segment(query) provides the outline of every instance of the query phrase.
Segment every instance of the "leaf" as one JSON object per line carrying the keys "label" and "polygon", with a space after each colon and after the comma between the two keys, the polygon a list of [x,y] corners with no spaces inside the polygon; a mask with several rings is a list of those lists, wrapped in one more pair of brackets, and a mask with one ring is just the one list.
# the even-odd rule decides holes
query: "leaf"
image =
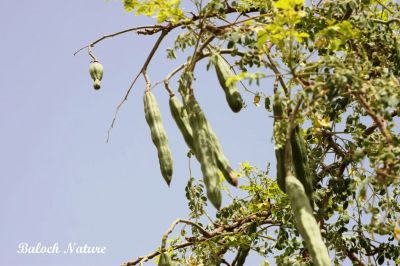
{"label": "leaf", "polygon": [[124,7],[127,12],[135,11],[135,15],[140,15],[151,16],[155,15],[159,24],[166,21],[170,21],[175,24],[185,18],[183,11],[180,7],[180,0],[124,0]]}
{"label": "leaf", "polygon": [[261,30],[257,32],[257,43],[258,47],[261,47],[266,43],[268,35],[266,31],[265,30]]}
{"label": "leaf", "polygon": [[329,117],[325,117],[322,119],[316,119],[315,118],[314,123],[317,128],[325,127],[329,127],[331,126],[331,122]]}
{"label": "leaf", "polygon": [[304,2],[303,0],[280,0],[272,3],[277,8],[285,10],[294,9],[297,7],[299,7],[303,6]]}
{"label": "leaf", "polygon": [[400,227],[399,227],[396,225],[394,229],[393,235],[394,233],[394,237],[396,240],[400,240]]}
{"label": "leaf", "polygon": [[257,93],[254,97],[253,102],[256,107],[258,107],[261,99],[261,96]]}

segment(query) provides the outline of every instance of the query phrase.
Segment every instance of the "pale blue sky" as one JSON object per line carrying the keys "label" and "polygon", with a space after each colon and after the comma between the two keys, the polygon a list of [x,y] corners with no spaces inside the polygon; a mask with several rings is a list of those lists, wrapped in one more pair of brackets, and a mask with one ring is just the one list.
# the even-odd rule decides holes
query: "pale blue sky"
{"label": "pale blue sky", "polygon": [[[142,99],[144,84],[142,80],[136,85],[131,96],[121,110],[109,144],[105,144],[106,133],[115,109],[131,80],[141,66],[155,38],[129,34],[103,42],[95,48],[96,55],[104,65],[105,70],[102,89],[94,92],[88,70],[90,59],[85,52],[73,57],[73,51],[103,35],[134,26],[148,24],[150,20],[136,17],[123,11],[121,1],[72,0],[62,1],[39,0],[35,1],[0,1],[0,126],[0,209],[2,216],[0,223],[0,265],[17,266],[59,266],[116,265],[152,251],[160,244],[161,236],[174,219],[188,217],[184,189],[188,178],[187,149],[169,113],[167,95],[161,86],[154,91],[159,101],[174,158],[174,174],[171,187],[167,188],[160,173],[156,153],[144,118]],[[251,95],[245,94],[249,107],[238,114],[233,114],[227,105],[214,73],[205,71],[205,61],[198,65],[197,94],[233,166],[237,168],[239,162],[247,160],[262,168],[275,157],[271,142],[272,120],[262,107],[256,109],[251,103]],[[23,255],[15,253],[20,242],[51,244],[58,242],[62,248],[70,242],[107,247],[106,255]],[[149,73],[154,82],[160,80],[185,57],[175,62],[165,60],[165,48],[172,45],[172,36],[166,41],[150,66]],[[201,178],[198,165],[194,165],[195,177]],[[256,265],[257,259],[250,259],[248,265]],[[263,91],[270,91],[271,87],[266,86]]]}

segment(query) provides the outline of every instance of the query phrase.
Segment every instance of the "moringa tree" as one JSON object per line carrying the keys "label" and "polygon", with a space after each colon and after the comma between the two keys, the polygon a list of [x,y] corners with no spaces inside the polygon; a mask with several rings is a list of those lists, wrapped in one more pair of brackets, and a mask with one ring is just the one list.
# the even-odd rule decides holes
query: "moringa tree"
{"label": "moringa tree", "polygon": [[[171,113],[190,151],[188,156],[199,160],[204,180],[196,180],[190,176],[186,189],[190,218],[176,220],[162,237],[162,244],[153,252],[124,265],[139,265],[155,257],[159,265],[244,265],[248,252],[253,251],[266,258],[264,265],[273,257],[278,265],[341,265],[348,259],[355,265],[400,264],[400,206],[399,202],[400,156],[398,117],[400,110],[400,5],[395,1],[343,0],[339,1],[265,0],[194,0],[182,2],[178,0],[124,0],[125,10],[140,15],[156,17],[157,22],[153,25],[131,28],[105,36],[84,47],[92,59],[91,72],[96,90],[100,88],[102,68],[92,48],[104,40],[129,32],[159,36],[142,67],[117,108],[116,113],[127,99],[136,81],[142,76],[146,82],[144,101],[146,119],[150,127],[152,139],[157,148],[162,174],[168,185],[172,177],[172,160],[156,99],[151,92],[151,83],[147,70],[165,36],[174,31],[180,32],[167,54],[171,61],[187,50],[191,55],[185,63],[174,69],[163,81],[166,91],[170,96]],[[196,99],[196,64],[201,60],[209,60],[208,68],[215,69],[229,107],[236,113],[245,107],[240,92],[254,94],[254,104],[263,104],[274,120],[273,130],[276,160],[276,178],[269,177],[269,168],[262,171],[245,162],[237,172],[231,168],[219,142]],[[238,177],[245,196],[231,195],[229,186],[238,186]],[[205,207],[209,201],[218,211],[215,217],[208,216]],[[261,79],[273,80],[274,87],[266,88],[258,86]],[[232,199],[228,205],[221,206],[222,193]],[[171,239],[170,234],[182,225],[180,236]],[[109,130],[115,125],[115,116]]]}

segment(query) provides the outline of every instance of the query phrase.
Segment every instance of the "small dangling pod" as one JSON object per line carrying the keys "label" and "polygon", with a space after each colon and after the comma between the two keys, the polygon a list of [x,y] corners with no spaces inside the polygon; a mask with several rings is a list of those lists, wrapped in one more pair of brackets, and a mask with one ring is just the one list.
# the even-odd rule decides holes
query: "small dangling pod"
{"label": "small dangling pod", "polygon": [[90,65],[89,69],[90,73],[91,76],[94,82],[94,88],[95,90],[99,90],[101,86],[101,82],[103,75],[103,66],[97,61],[93,61]]}

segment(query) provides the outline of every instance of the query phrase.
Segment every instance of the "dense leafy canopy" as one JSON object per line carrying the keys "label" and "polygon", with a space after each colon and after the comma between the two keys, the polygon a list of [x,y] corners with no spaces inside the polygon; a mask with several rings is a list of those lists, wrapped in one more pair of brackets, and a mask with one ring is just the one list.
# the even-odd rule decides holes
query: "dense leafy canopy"
{"label": "dense leafy canopy", "polygon": [[[196,94],[196,88],[190,87],[188,92],[184,87],[196,76],[195,65],[200,59],[209,58],[211,66],[217,53],[232,58],[234,74],[226,80],[226,85],[242,85],[244,93],[253,93],[255,106],[265,100],[265,109],[260,108],[256,111],[272,112],[272,106],[279,100],[285,112],[274,122],[274,138],[276,149],[285,147],[290,128],[298,127],[301,135],[305,140],[310,171],[313,179],[313,213],[333,262],[340,266],[348,258],[356,265],[395,263],[400,264],[400,203],[400,141],[398,119],[400,111],[400,5],[394,1],[344,0],[338,1],[266,0],[212,0],[208,1],[194,0],[183,3],[178,0],[124,0],[125,9],[136,14],[156,17],[158,24],[137,33],[165,35],[174,30],[180,31],[172,48],[168,48],[168,57],[173,59],[190,49],[192,54],[187,63],[171,73],[165,81],[181,71],[179,90],[185,100],[186,93]],[[177,265],[239,265],[240,254],[249,249],[266,258],[265,265],[272,259],[279,265],[311,265],[311,257],[299,233],[288,196],[279,189],[275,179],[270,177],[269,169],[260,170],[244,162],[239,170],[241,196],[236,195],[223,183],[224,197],[231,197],[231,202],[218,211],[215,218],[210,218],[206,211],[207,200],[203,183],[190,177],[186,190],[190,212],[188,220],[179,220],[175,224],[186,224],[180,236],[163,243],[162,251],[170,255]],[[261,87],[257,84],[264,80],[275,80],[274,87]],[[232,252],[238,256],[230,263],[223,256]],[[141,258],[127,264],[134,265],[148,258]],[[160,254],[160,250],[147,257],[152,258]],[[166,82],[170,94],[170,83]]]}

